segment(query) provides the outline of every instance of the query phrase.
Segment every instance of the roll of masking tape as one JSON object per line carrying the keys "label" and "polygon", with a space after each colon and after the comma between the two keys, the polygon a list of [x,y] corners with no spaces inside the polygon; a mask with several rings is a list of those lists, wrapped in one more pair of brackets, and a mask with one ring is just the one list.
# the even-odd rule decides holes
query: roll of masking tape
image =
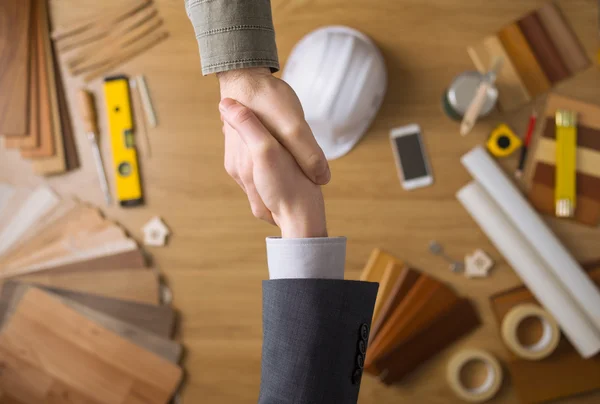
{"label": "roll of masking tape", "polygon": [[[458,397],[468,402],[479,403],[489,400],[497,393],[501,386],[502,382],[502,369],[497,359],[487,352],[482,350],[474,349],[467,349],[459,352],[452,357],[449,362],[447,368],[447,380],[451,388]],[[483,382],[476,387],[471,388],[464,385],[461,375],[463,369],[470,363],[477,363],[484,364],[487,373]]]}
{"label": "roll of masking tape", "polygon": [[[532,304],[521,304],[510,310],[505,316],[502,322],[502,336],[505,343],[510,350],[519,357],[530,360],[539,360],[547,357],[554,352],[557,347],[560,340],[560,331],[556,321],[547,311],[536,305]],[[536,318],[542,323],[542,334],[538,341],[529,345],[525,345],[519,340],[517,332],[520,324],[527,318]]]}

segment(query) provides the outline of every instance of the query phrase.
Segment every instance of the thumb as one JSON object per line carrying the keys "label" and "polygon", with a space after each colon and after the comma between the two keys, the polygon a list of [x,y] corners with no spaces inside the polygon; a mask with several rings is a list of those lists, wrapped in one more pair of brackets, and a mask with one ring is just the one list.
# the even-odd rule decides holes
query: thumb
{"label": "thumb", "polygon": [[252,110],[230,98],[225,98],[220,102],[219,107],[223,120],[229,124],[238,134],[253,154],[272,146],[276,141],[252,111]]}

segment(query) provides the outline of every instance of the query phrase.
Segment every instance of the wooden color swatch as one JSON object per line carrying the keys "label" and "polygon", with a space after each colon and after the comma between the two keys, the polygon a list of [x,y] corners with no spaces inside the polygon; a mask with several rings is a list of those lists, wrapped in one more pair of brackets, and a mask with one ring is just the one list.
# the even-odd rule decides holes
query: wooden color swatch
{"label": "wooden color swatch", "polygon": [[50,92],[51,79],[48,68],[48,59],[46,55],[46,44],[43,20],[45,15],[47,18],[46,7],[46,2],[39,0],[35,0],[37,10],[35,18],[37,23],[36,36],[37,63],[38,85],[38,95],[39,99],[38,104],[38,126],[39,134],[38,145],[34,148],[22,149],[20,153],[22,158],[36,158],[49,157],[55,155],[55,147],[53,137],[52,110]]}
{"label": "wooden color swatch", "polygon": [[376,322],[381,314],[381,310],[384,304],[390,297],[390,295],[397,281],[400,277],[405,266],[396,262],[389,262],[379,283],[379,287],[373,314],[372,322]]}
{"label": "wooden color swatch", "polygon": [[161,337],[142,328],[114,317],[76,301],[68,298],[31,285],[25,284],[13,283],[9,288],[3,287],[3,294],[0,299],[0,313],[2,324],[9,321],[17,308],[21,299],[29,289],[38,289],[43,291],[58,299],[64,304],[72,308],[97,324],[145,349],[156,354],[173,363],[178,363],[181,357],[182,351],[181,345],[172,341],[167,337]]}
{"label": "wooden color swatch", "polygon": [[15,193],[15,188],[12,186],[8,184],[2,183],[0,183],[0,218],[1,218],[4,210]]}
{"label": "wooden color swatch", "polygon": [[29,44],[30,48],[29,53],[29,67],[28,82],[29,90],[28,98],[29,102],[28,125],[28,130],[23,136],[5,136],[4,147],[8,149],[15,148],[21,148],[25,149],[37,147],[39,143],[39,88],[37,42],[37,31],[38,27],[37,20],[38,0],[31,0],[31,26]]}
{"label": "wooden color swatch", "polygon": [[12,279],[46,286],[73,290],[73,291],[129,301],[156,305],[160,304],[159,290],[161,285],[154,269],[143,270],[135,269],[120,269],[108,271],[63,273],[59,274],[46,273],[20,276]]}
{"label": "wooden color swatch", "polygon": [[91,259],[58,266],[50,267],[36,271],[37,275],[50,271],[52,274],[63,273],[112,270],[125,269],[147,269],[147,264],[146,259],[141,249],[135,249],[129,251]]}
{"label": "wooden color swatch", "polygon": [[[535,182],[530,188],[528,197],[530,202],[535,209],[541,213],[551,216],[555,215],[554,194],[554,187]],[[590,226],[597,226],[600,222],[600,204],[596,200],[578,195],[577,198],[577,205],[575,212],[574,220],[579,223]]]}
{"label": "wooden color swatch", "polygon": [[498,33],[498,37],[521,77],[525,86],[528,90],[529,94],[533,97],[548,91],[551,85],[543,70],[540,66],[527,41],[517,23],[506,26]]}
{"label": "wooden color swatch", "polygon": [[479,72],[484,73],[488,72],[492,67],[496,59],[502,58],[503,64],[499,72],[495,83],[498,89],[499,103],[502,109],[507,111],[523,105],[531,100],[529,93],[513,63],[501,43],[497,36],[488,36],[480,44],[468,48],[468,53]]}
{"label": "wooden color swatch", "polygon": [[[91,309],[105,314],[118,320],[128,323],[164,338],[171,338],[173,331],[176,317],[173,309],[165,305],[153,305],[133,302],[74,291],[68,289],[54,288],[33,283],[29,283],[17,281],[6,281],[2,287],[2,292],[0,296],[0,307],[7,306],[11,300],[15,289],[20,285],[27,285],[34,286],[47,292],[83,305]],[[4,316],[0,314],[0,324],[4,323]]]}
{"label": "wooden color swatch", "polygon": [[79,157],[75,140],[75,136],[69,110],[64,83],[62,77],[58,58],[54,58],[56,77],[57,95],[63,138],[63,142],[65,154],[66,171],[76,170],[80,165]]}
{"label": "wooden color swatch", "polygon": [[537,60],[551,83],[555,83],[570,76],[570,72],[561,57],[543,25],[541,20],[536,12],[532,12],[518,21],[518,24],[523,34],[527,40]]}
{"label": "wooden color swatch", "polygon": [[554,117],[557,110],[562,109],[572,110],[577,112],[577,121],[578,125],[600,130],[600,106],[556,94],[550,94],[547,99],[544,115],[547,117]]}
{"label": "wooden color swatch", "polygon": [[402,272],[396,281],[388,297],[382,306],[381,311],[377,319],[372,322],[370,338],[368,339],[372,340],[376,337],[381,328],[389,319],[392,314],[400,304],[414,285],[421,275],[418,271],[409,268],[405,266],[402,270]]}
{"label": "wooden color swatch", "polygon": [[[106,404],[121,403],[133,403],[164,404],[168,402],[180,384],[182,373],[180,368],[166,360],[97,325],[59,300],[37,289],[31,289],[23,296],[15,312],[0,335],[0,356],[4,365],[0,378],[0,390],[13,395],[23,388],[29,395],[31,391],[39,392],[36,402],[47,402],[50,387],[56,380],[70,393],[87,398],[87,402]],[[86,402],[82,398],[77,402]]]}
{"label": "wooden color swatch", "polygon": [[427,324],[437,317],[450,305],[459,300],[455,293],[442,283],[427,276],[421,276],[398,307],[390,316],[389,320],[381,329],[369,346],[366,358],[365,368],[372,368],[377,360],[393,351],[397,346],[408,338],[421,330]]}
{"label": "wooden color swatch", "polygon": [[42,1],[42,12],[40,15],[40,30],[42,33],[42,41],[44,49],[44,56],[46,59],[46,66],[48,78],[48,89],[51,117],[54,148],[55,154],[49,157],[43,157],[36,159],[32,162],[32,167],[35,174],[42,175],[59,174],[65,172],[67,167],[66,163],[62,125],[57,84],[57,74],[61,74],[55,68],[55,63],[54,54],[51,41],[49,35],[49,18],[46,1]]}
{"label": "wooden color swatch", "polygon": [[30,48],[29,41],[31,18],[31,0],[1,0],[0,5],[0,56],[0,95],[0,134],[7,135],[23,135],[27,133],[28,127],[28,114],[29,52]]}
{"label": "wooden color swatch", "polygon": [[[520,359],[510,352],[507,365],[511,376],[511,381],[521,402],[525,404],[539,403],[580,394],[600,388],[600,356],[583,360],[566,338],[562,337],[556,351],[550,356],[540,361],[531,361]],[[512,307],[525,303],[539,304],[526,287],[519,287],[495,295],[490,298],[492,308],[499,326],[504,317]],[[600,268],[589,272],[590,276],[597,286],[600,287]]]}
{"label": "wooden color swatch", "polygon": [[[581,147],[581,143],[578,141],[579,148],[578,146],[576,153],[576,166],[577,172],[594,177],[600,177],[600,152],[589,148]],[[543,138],[538,141],[536,149],[536,157],[538,162],[552,165],[556,162],[557,145],[555,141],[547,138]],[[578,128],[578,140],[582,131],[582,128]],[[600,136],[598,136],[597,140],[600,140]],[[600,134],[600,130],[596,133]]]}
{"label": "wooden color swatch", "polygon": [[536,11],[540,20],[553,43],[562,60],[567,67],[571,75],[589,67],[591,63],[587,55],[585,50],[561,12],[553,2],[549,1]]}
{"label": "wooden color swatch", "polygon": [[395,257],[388,253],[377,248],[375,248],[372,252],[369,258],[365,267],[361,273],[360,280],[368,282],[379,282],[383,276],[384,273],[387,267],[390,262],[396,262],[397,260]]}
{"label": "wooden color swatch", "polygon": [[460,338],[472,331],[480,325],[480,321],[473,305],[467,298],[462,298],[446,308],[440,316],[426,325],[421,331],[410,336],[388,354],[375,361],[374,366],[368,371],[379,370],[380,380],[389,385],[400,381],[419,366]]}

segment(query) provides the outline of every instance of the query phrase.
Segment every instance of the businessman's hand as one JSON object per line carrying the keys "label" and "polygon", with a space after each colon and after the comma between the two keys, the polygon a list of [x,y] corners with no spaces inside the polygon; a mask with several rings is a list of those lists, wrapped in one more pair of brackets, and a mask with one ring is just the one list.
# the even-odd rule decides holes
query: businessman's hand
{"label": "businessman's hand", "polygon": [[246,193],[250,202],[253,214],[257,217],[280,226],[283,238],[327,237],[324,202],[320,187],[312,182],[304,173],[290,152],[279,143],[264,126],[251,109],[231,99],[223,99],[219,105],[224,124],[223,131],[225,138],[225,168],[229,175],[233,177]]}
{"label": "businessman's hand", "polygon": [[315,183],[321,185],[328,183],[331,177],[327,160],[323,152],[315,140],[311,130],[305,120],[301,105],[295,93],[287,83],[273,76],[268,68],[248,68],[218,73],[221,91],[221,99],[229,98],[234,99],[252,110],[272,135],[290,152],[306,175]]}

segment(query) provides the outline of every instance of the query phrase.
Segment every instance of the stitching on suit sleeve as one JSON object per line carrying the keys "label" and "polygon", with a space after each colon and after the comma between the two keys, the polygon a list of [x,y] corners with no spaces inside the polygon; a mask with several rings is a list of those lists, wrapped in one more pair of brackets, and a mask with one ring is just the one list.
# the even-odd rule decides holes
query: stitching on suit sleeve
{"label": "stitching on suit sleeve", "polygon": [[208,3],[216,0],[188,0],[187,5],[188,8],[191,8],[204,3]]}
{"label": "stitching on suit sleeve", "polygon": [[257,30],[269,32],[274,33],[274,29],[265,26],[257,25],[239,25],[237,26],[215,29],[199,33],[196,37],[198,39],[208,36],[216,34],[236,31],[247,30]]}
{"label": "stitching on suit sleeve", "polygon": [[277,64],[279,62],[277,61],[272,59],[254,58],[251,58],[247,59],[237,59],[225,62],[210,64],[204,67],[207,69],[229,65],[240,63],[254,62],[273,63]]}

